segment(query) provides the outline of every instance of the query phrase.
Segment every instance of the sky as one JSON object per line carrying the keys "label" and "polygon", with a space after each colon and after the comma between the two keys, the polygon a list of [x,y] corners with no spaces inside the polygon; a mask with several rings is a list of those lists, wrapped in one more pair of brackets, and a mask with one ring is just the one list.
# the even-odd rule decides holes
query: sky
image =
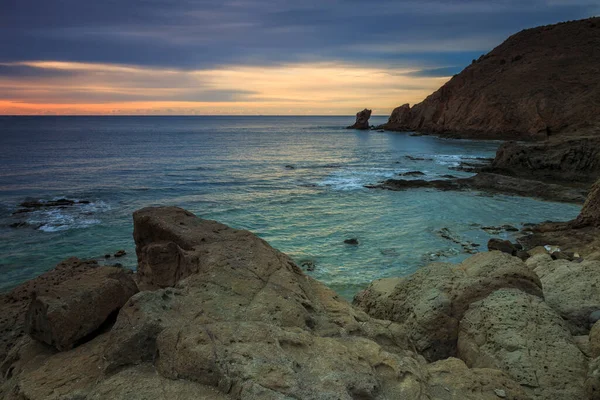
{"label": "sky", "polygon": [[475,59],[497,46],[510,35],[525,28],[600,15],[600,0],[209,0],[0,0],[0,115],[94,115],[98,114],[153,115],[351,115],[366,107],[373,109],[375,115],[385,115],[403,103],[418,103]]}

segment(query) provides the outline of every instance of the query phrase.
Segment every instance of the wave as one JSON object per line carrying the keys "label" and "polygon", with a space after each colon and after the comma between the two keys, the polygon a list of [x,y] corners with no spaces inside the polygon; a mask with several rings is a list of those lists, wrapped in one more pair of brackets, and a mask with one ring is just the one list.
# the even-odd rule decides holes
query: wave
{"label": "wave", "polygon": [[56,232],[74,229],[82,229],[102,223],[98,215],[111,210],[110,205],[102,201],[86,201],[62,196],[58,196],[49,200],[41,199],[37,201],[42,204],[63,199],[71,200],[76,203],[70,206],[48,207],[43,207],[38,209],[34,209],[18,214],[25,218],[26,224],[44,232]]}
{"label": "wave", "polygon": [[329,187],[335,190],[340,190],[344,191],[353,190],[364,189],[364,186],[380,180],[391,178],[395,176],[395,171],[387,169],[375,168],[368,169],[348,170],[347,169],[337,171],[318,183],[317,186],[325,187]]}

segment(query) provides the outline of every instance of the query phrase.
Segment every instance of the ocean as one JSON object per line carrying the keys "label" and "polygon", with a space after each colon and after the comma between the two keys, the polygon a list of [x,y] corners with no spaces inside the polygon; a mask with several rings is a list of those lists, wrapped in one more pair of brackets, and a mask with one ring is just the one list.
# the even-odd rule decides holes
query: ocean
{"label": "ocean", "polygon": [[[473,192],[442,192],[424,189],[397,192],[369,189],[363,187],[405,172],[420,171],[425,175],[412,179],[433,179],[450,174],[461,178],[471,174],[454,170],[461,162],[493,157],[500,142],[444,139],[403,133],[345,130],[354,121],[354,117],[0,117],[0,291],[5,291],[48,270],[66,257],[99,258],[123,249],[127,256],[105,261],[136,269],[135,247],[132,236],[132,212],[148,205],[177,205],[202,217],[252,231],[311,271],[306,272],[349,299],[376,278],[407,275],[432,261],[458,262],[468,256],[459,244],[442,236],[481,245],[474,250],[485,251],[490,236],[512,238],[510,231],[492,235],[480,228],[508,224],[520,228],[523,224],[552,220],[567,220],[576,216],[581,207],[520,197]],[[49,201],[63,198],[86,202],[75,206],[44,208],[31,212],[14,214],[24,201]],[[358,238],[358,246],[343,243],[348,238]],[[385,117],[373,117],[372,124],[384,123]]]}

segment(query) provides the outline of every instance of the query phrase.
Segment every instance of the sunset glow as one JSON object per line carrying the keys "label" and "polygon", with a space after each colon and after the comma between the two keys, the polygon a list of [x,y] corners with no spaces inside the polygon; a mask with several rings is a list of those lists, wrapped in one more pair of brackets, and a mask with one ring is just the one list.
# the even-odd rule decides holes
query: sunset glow
{"label": "sunset glow", "polygon": [[292,64],[276,66],[227,66],[219,69],[199,70],[179,70],[100,64],[56,62],[22,62],[2,65],[9,67],[29,68],[41,76],[32,81],[0,77],[0,86],[5,94],[0,103],[0,114],[193,114],[352,114],[358,106],[370,107],[381,113],[388,113],[400,103],[419,101],[446,81],[449,77],[415,77],[419,70],[382,68],[335,63]]}

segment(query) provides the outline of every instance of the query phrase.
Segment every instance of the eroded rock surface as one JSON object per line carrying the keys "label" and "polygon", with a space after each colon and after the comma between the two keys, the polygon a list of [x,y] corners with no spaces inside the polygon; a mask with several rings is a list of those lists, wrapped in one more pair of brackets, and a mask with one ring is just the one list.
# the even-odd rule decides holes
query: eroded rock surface
{"label": "eroded rock surface", "polygon": [[472,304],[461,321],[458,343],[458,354],[470,367],[499,369],[507,373],[522,386],[532,397],[540,399],[585,399],[584,383],[587,372],[587,364],[583,354],[576,345],[566,325],[558,314],[538,296],[533,296],[516,289],[500,289],[482,300]]}
{"label": "eroded rock surface", "polygon": [[102,266],[93,268],[50,288],[42,293],[35,293],[30,304],[26,315],[25,326],[27,333],[37,340],[54,346],[59,350],[66,350],[71,348],[98,329],[128,301],[138,290],[137,286],[132,277],[131,271],[120,268]]}
{"label": "eroded rock surface", "polygon": [[5,294],[0,295],[0,363],[2,362],[18,340],[25,335],[25,317],[34,293],[41,296],[45,295],[57,285],[87,271],[99,267],[96,261],[86,261],[72,257],[60,263],[53,269],[32,280],[26,282]]}
{"label": "eroded rock surface", "polygon": [[[62,353],[25,335],[16,341],[2,364],[4,381],[0,387],[0,396],[9,400],[66,399],[192,399],[378,399],[493,399],[499,391],[512,399],[527,399],[520,386],[500,371],[470,369],[457,359],[430,365],[418,354],[401,324],[372,318],[341,299],[332,291],[303,273],[290,259],[251,233],[233,229],[213,221],[205,221],[184,210],[176,208],[148,208],[135,213],[134,222],[141,286],[147,289],[132,296],[121,309],[111,330]],[[480,265],[469,269],[476,277],[487,266]]]}
{"label": "eroded rock surface", "polygon": [[459,323],[470,304],[483,298],[501,288],[517,288],[537,296],[542,296],[541,284],[537,276],[525,266],[521,260],[500,252],[479,253],[458,265],[438,263],[423,267],[407,278],[392,278],[376,281],[368,288],[356,296],[354,303],[374,317],[403,323],[417,351],[425,356],[428,360],[433,361],[456,355],[456,349]]}
{"label": "eroded rock surface", "polygon": [[600,309],[600,261],[586,261],[578,262],[563,260],[554,260],[549,256],[541,255],[527,263],[539,277],[543,287],[546,303],[556,311],[567,323],[573,335],[579,335],[588,334],[590,327],[589,318],[591,313]]}

